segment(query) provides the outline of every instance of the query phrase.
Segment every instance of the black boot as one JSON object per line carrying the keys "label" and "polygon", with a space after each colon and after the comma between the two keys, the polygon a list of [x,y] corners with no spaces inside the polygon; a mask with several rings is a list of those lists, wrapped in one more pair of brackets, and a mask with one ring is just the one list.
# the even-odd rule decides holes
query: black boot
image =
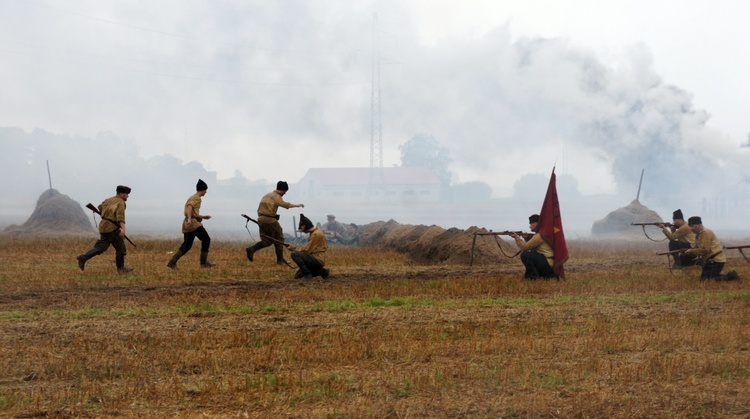
{"label": "black boot", "polygon": [[171,269],[177,269],[177,264],[178,260],[185,254],[180,250],[178,250],[173,256],[166,266],[170,268]]}
{"label": "black boot", "polygon": [[206,251],[201,251],[200,258],[200,263],[201,267],[208,268],[210,268],[216,266],[216,265],[212,263],[207,261],[208,253],[210,252]]}
{"label": "black boot", "polygon": [[734,270],[730,270],[727,274],[723,275],[723,279],[726,281],[737,281],[740,279],[738,274]]}
{"label": "black boot", "polygon": [[252,262],[253,260],[253,256],[255,252],[255,251],[259,250],[257,244],[257,243],[254,245],[246,248],[246,255],[248,260]]}
{"label": "black boot", "polygon": [[277,259],[277,265],[289,265],[287,261],[284,259],[283,254],[283,246],[279,245],[275,245],[275,251]]}
{"label": "black boot", "polygon": [[[295,275],[295,279],[312,279],[313,277],[312,273],[304,261],[300,260],[294,260],[297,264],[299,269],[297,274]],[[298,277],[299,273],[300,274],[302,275]]]}
{"label": "black boot", "polygon": [[81,271],[84,271],[86,261],[100,254],[99,249],[95,248],[92,248],[84,254],[77,256],[78,264],[79,267]]}
{"label": "black boot", "polygon": [[134,269],[129,267],[125,267],[124,263],[125,257],[125,255],[116,255],[116,263],[117,269],[119,273],[129,273],[133,271]]}

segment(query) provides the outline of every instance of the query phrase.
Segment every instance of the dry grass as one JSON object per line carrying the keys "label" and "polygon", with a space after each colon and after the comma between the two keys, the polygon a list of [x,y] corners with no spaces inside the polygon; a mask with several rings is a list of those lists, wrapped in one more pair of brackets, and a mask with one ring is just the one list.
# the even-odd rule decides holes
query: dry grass
{"label": "dry grass", "polygon": [[198,266],[198,247],[181,259],[177,273],[164,267],[179,242],[135,237],[139,249],[129,248],[128,265],[137,268],[132,276],[115,273],[113,249],[90,261],[82,274],[74,257],[89,248],[94,241],[75,239],[0,241],[0,417],[247,417],[268,416],[339,417],[747,417],[750,413],[750,327],[750,267],[737,254],[727,263],[745,279],[734,283],[699,282],[696,269],[669,274],[665,258],[653,255],[665,245],[639,242],[613,245],[585,241],[571,242],[567,281],[529,282],[517,279],[522,271],[516,258],[481,266],[420,266],[389,250],[333,248],[330,252],[331,279],[302,282],[291,279],[293,270],[275,266],[270,248],[259,252],[253,264],[244,259],[244,243],[214,242],[210,259],[219,265],[209,271]]}

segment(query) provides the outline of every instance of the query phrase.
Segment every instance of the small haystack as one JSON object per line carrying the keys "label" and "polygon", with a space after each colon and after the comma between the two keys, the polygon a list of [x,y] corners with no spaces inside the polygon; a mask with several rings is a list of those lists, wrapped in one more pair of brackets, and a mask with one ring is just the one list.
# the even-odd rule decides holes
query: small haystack
{"label": "small haystack", "polygon": [[70,234],[89,234],[94,231],[92,221],[88,219],[80,204],[69,197],[54,189],[49,189],[40,195],[34,211],[28,220],[21,226],[15,225],[8,226],[3,233],[15,235]]}
{"label": "small haystack", "polygon": [[642,237],[642,231],[640,227],[630,225],[634,223],[662,222],[662,217],[652,210],[642,204],[636,199],[627,206],[616,210],[610,213],[604,218],[593,223],[592,232],[593,236],[635,236]]}

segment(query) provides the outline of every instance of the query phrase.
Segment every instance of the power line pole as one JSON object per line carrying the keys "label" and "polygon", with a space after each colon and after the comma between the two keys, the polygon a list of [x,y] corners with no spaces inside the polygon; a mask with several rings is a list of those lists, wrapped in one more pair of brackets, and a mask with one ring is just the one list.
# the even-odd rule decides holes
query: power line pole
{"label": "power line pole", "polygon": [[381,106],[380,95],[380,64],[379,35],[377,13],[373,14],[373,25],[372,40],[373,46],[371,88],[371,122],[370,145],[370,174],[369,185],[367,193],[367,200],[377,190],[384,193],[382,142]]}

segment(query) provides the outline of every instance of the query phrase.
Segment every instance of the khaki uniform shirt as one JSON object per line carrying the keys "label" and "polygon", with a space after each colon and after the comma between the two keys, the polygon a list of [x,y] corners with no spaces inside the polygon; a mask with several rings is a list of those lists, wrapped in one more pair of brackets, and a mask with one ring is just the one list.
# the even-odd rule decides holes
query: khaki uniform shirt
{"label": "khaki uniform shirt", "polygon": [[520,236],[515,239],[516,243],[520,250],[525,251],[534,251],[542,254],[542,255],[546,257],[551,267],[554,263],[554,252],[552,248],[542,237],[539,233],[535,233],[533,237],[527,241],[524,241]]}
{"label": "khaki uniform shirt", "polygon": [[666,237],[670,240],[672,240],[689,243],[691,246],[695,244],[696,236],[689,227],[687,223],[685,223],[673,232],[666,228],[662,230]]}
{"label": "khaki uniform shirt", "polygon": [[722,249],[722,246],[716,236],[711,230],[705,228],[696,235],[696,241],[693,248],[696,249],[695,254],[701,257],[705,262],[710,262],[726,263],[726,257]]}
{"label": "khaki uniform shirt", "polygon": [[[103,201],[98,207],[101,214],[102,219],[99,224],[99,233],[110,233],[120,228],[119,223],[125,223],[125,218],[126,202],[120,197],[116,195]],[[115,221],[119,224],[115,224],[105,219],[110,219]]]}
{"label": "khaki uniform shirt", "polygon": [[312,255],[323,265],[325,265],[325,256],[328,246],[323,231],[319,228],[313,227],[309,235],[307,244],[304,248],[292,245],[288,248],[293,251],[302,251]]}
{"label": "khaki uniform shirt", "polygon": [[[201,196],[196,193],[190,197],[187,201],[185,205],[184,212],[185,217],[183,221],[182,228],[182,232],[183,234],[195,231],[197,229],[202,226],[200,215],[200,209],[202,202]],[[188,206],[192,206],[192,211],[188,215]],[[190,215],[191,221],[188,225],[188,216]]]}
{"label": "khaki uniform shirt", "polygon": [[275,217],[277,214],[278,207],[282,207],[286,209],[290,208],[292,204],[284,201],[282,196],[275,191],[271,191],[262,198],[259,204],[257,212],[258,216],[258,223],[271,223],[279,221]]}

